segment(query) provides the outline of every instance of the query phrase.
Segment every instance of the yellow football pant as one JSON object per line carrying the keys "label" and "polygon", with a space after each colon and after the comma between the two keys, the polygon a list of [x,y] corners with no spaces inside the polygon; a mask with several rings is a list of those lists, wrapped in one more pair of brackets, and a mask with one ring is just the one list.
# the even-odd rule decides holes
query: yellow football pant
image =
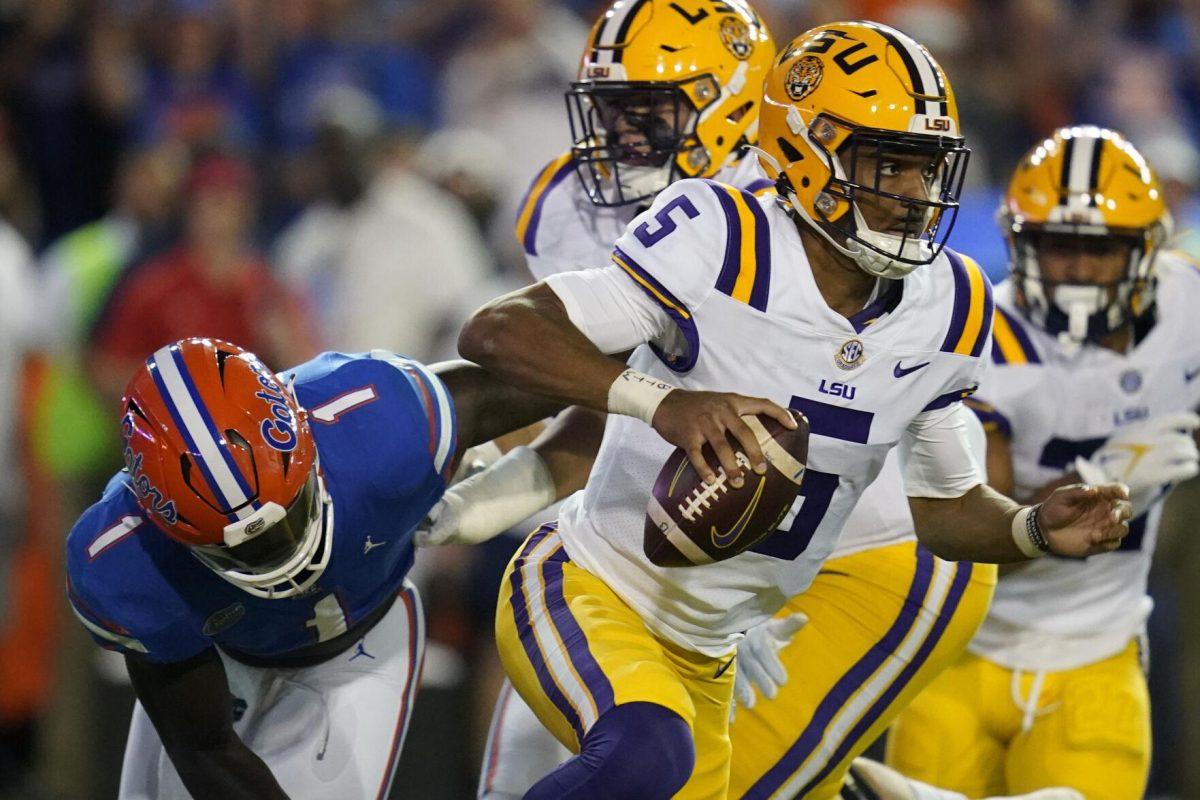
{"label": "yellow football pant", "polygon": [[[1134,800],[1144,795],[1151,754],[1149,696],[1135,641],[1122,652],[1101,662],[1068,671],[1043,673],[1039,692],[1036,674],[1011,670],[970,654],[964,655],[902,713],[889,737],[887,763],[911,777],[974,797],[1028,792],[1051,786],[1068,786],[1080,791],[1090,800]],[[1022,706],[1033,705],[1028,714]]]}
{"label": "yellow football pant", "polygon": [[684,650],[653,636],[641,620],[603,581],[570,561],[552,524],[533,532],[511,561],[502,580],[496,623],[497,644],[503,665],[516,690],[559,741],[577,754],[583,736],[604,712],[622,703],[651,702],[674,711],[689,724],[695,744],[696,760],[692,775],[677,797],[722,800],[727,796],[730,756],[728,721],[734,675],[733,656],[718,660]]}
{"label": "yellow football pant", "polygon": [[733,747],[730,798],[833,798],[838,794],[850,762],[876,740],[904,706],[962,653],[986,614],[996,579],[996,566],[945,562],[911,542],[874,549],[828,561],[807,592],[790,600],[780,616],[803,612],[810,620],[780,654],[790,677],[772,702],[759,697],[753,709],[738,708],[730,732]]}

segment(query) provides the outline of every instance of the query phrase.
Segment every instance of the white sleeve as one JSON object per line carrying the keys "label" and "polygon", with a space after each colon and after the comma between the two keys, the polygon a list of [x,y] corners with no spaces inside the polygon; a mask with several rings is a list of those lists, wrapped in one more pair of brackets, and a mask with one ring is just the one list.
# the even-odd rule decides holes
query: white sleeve
{"label": "white sleeve", "polygon": [[983,447],[980,441],[981,425],[971,412],[959,401],[945,408],[924,412],[916,417],[906,430],[899,443],[899,454],[907,496],[946,499],[959,497],[985,480]]}
{"label": "white sleeve", "polygon": [[572,323],[604,353],[617,353],[627,351],[643,343],[661,341],[673,330],[674,324],[666,311],[635,284],[616,265],[602,268],[560,273],[550,276],[543,281],[561,300]]}

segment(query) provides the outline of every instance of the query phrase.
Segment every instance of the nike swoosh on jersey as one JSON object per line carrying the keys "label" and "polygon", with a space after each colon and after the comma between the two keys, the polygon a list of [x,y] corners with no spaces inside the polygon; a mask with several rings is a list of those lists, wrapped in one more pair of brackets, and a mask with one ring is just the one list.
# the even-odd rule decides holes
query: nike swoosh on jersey
{"label": "nike swoosh on jersey", "polygon": [[1184,374],[1185,382],[1189,383],[1193,381],[1200,373],[1200,367],[1190,370],[1185,370]]}
{"label": "nike swoosh on jersey", "polygon": [[929,365],[931,362],[923,362],[910,367],[903,367],[901,362],[898,361],[894,368],[894,378],[901,378],[911,373],[921,369]]}

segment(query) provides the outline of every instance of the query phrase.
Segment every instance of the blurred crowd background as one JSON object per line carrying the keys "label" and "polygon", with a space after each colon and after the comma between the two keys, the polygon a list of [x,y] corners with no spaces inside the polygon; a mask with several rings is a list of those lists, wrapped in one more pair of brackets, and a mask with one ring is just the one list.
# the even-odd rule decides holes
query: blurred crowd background
{"label": "blurred crowd background", "polygon": [[[511,230],[517,204],[535,171],[570,145],[562,93],[572,79],[590,22],[606,4],[587,0],[0,0],[0,515],[0,798],[114,798],[132,696],[119,658],[93,647],[64,604],[60,556],[65,532],[120,464],[114,421],[123,384],[145,355],[169,340],[199,333],[231,339],[280,368],[327,349],[387,348],[429,361],[453,355],[457,327],[479,303],[529,280]],[[997,280],[1005,273],[1005,249],[992,217],[1004,182],[1019,155],[1056,126],[1076,122],[1106,124],[1130,135],[1167,183],[1180,247],[1200,252],[1200,47],[1200,9],[1183,0],[926,0],[920,2],[755,0],[780,44],[812,25],[845,18],[869,18],[896,25],[927,45],[952,77],[972,154],[964,206],[950,244],[980,260]],[[504,538],[485,547],[423,553],[418,564],[432,640],[395,797],[471,798],[499,671],[490,637],[499,575],[517,540]],[[1167,518],[1153,579],[1154,796],[1200,799],[1200,504],[1195,485],[1178,490]]]}

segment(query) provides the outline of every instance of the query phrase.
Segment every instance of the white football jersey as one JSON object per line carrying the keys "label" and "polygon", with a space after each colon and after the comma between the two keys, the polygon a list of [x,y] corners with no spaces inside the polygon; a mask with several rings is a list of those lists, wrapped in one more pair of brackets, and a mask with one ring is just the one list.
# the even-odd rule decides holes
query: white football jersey
{"label": "white football jersey", "polygon": [[[549,163],[532,182],[516,221],[515,236],[523,247],[528,267],[535,279],[541,280],[552,274],[608,265],[614,244],[641,209],[637,206],[603,207],[592,203],[576,173],[576,165],[569,150]],[[757,165],[757,158],[749,153],[719,171],[715,179],[755,194],[774,192],[773,183],[762,174]]]}
{"label": "white football jersey", "polygon": [[950,251],[898,282],[850,320],[826,306],[810,269],[797,227],[782,202],[707,180],[683,180],[666,189],[619,239],[612,260],[675,320],[674,336],[636,351],[630,366],[683,387],[763,396],[806,413],[811,431],[808,467],[800,497],[779,529],[747,552],[723,562],[688,568],[656,568],[643,554],[643,528],[649,492],[672,447],[643,421],[612,415],[587,488],[563,502],[559,531],[571,558],[606,581],[660,636],[707,655],[720,656],[734,646],[741,632],[771,616],[789,598],[805,590],[831,551],[851,510],[908,427],[940,415],[974,389],[991,334],[991,286],[978,265]]}
{"label": "white football jersey", "polygon": [[[534,180],[519,213],[515,234],[524,249],[529,270],[537,281],[561,272],[608,266],[614,244],[638,212],[636,206],[602,207],[592,203],[576,173],[569,151],[548,164]],[[901,478],[898,457],[893,453],[888,456],[880,476],[865,492],[848,519],[832,556],[837,557],[876,547],[892,545],[915,538],[914,527]],[[773,183],[761,171],[752,153],[719,171],[715,179],[758,196],[774,193]]]}
{"label": "white football jersey", "polygon": [[[1153,327],[1141,332],[1134,346],[1125,354],[1096,346],[1065,350],[1052,335],[1029,323],[1016,308],[1011,281],[998,286],[992,366],[986,373],[975,404],[985,424],[1010,432],[1016,499],[1028,499],[1040,487],[1074,469],[1075,456],[1090,457],[1119,426],[1174,412],[1195,409],[1200,403],[1200,339],[1196,337],[1195,309],[1200,306],[1200,270],[1166,253],[1158,259],[1157,315]],[[1142,630],[1153,604],[1145,590],[1162,507],[1161,498],[1145,513],[1131,521],[1130,532],[1118,551],[1077,560],[1048,556],[1013,568],[1001,577],[988,617],[969,649],[974,653],[1011,668],[1055,671],[1075,668],[1117,654]]]}

